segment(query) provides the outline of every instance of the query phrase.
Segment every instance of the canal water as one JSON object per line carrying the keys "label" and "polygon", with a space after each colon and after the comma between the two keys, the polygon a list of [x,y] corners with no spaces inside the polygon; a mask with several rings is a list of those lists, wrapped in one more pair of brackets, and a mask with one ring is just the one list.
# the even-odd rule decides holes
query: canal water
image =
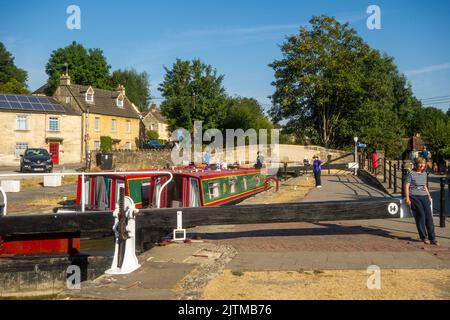
{"label": "canal water", "polygon": [[95,256],[114,256],[114,238],[115,237],[112,236],[99,239],[81,239],[80,247],[81,253],[90,255]]}

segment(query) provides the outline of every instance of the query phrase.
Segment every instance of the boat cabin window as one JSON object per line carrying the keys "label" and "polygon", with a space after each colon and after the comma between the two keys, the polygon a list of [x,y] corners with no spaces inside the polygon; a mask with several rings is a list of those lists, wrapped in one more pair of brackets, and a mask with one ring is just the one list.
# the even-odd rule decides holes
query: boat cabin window
{"label": "boat cabin window", "polygon": [[201,205],[200,201],[200,197],[199,184],[197,179],[190,178],[190,193],[189,206],[192,207],[198,207]]}
{"label": "boat cabin window", "polygon": [[230,178],[229,181],[229,187],[230,193],[235,193],[236,190],[235,185],[236,180],[235,180],[236,178],[234,177],[232,178]]}
{"label": "boat cabin window", "polygon": [[219,189],[219,183],[217,182],[211,182],[207,184],[209,185],[208,186],[209,198],[212,199],[218,198],[220,196]]}
{"label": "boat cabin window", "polygon": [[243,180],[243,186],[244,190],[247,190],[247,178],[244,177]]}
{"label": "boat cabin window", "polygon": [[141,196],[142,206],[143,208],[148,207],[150,203],[149,198],[150,182],[143,182],[141,186]]}

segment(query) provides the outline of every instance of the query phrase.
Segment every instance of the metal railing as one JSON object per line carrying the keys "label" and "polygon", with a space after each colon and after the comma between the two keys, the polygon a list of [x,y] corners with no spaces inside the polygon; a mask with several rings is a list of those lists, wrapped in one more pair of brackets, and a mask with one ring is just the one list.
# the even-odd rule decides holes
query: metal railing
{"label": "metal railing", "polygon": [[[14,174],[0,174],[0,179],[4,178],[23,177],[31,177],[60,176],[62,177],[67,176],[81,176],[81,212],[85,212],[86,201],[85,186],[85,182],[86,176],[93,176],[116,175],[133,175],[158,174],[169,175],[170,178],[162,185],[156,197],[156,207],[160,209],[161,197],[164,190],[169,183],[173,180],[173,176],[172,172],[166,171],[126,171],[124,172],[91,172],[69,173],[32,173],[20,174],[22,173]],[[0,186],[0,191],[3,195],[5,204],[3,211],[3,215],[6,215],[7,198],[6,194]]]}

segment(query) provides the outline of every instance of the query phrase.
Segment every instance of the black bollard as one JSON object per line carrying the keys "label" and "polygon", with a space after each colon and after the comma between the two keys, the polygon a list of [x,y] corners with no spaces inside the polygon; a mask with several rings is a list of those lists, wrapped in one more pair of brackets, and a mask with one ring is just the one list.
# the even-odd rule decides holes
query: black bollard
{"label": "black bollard", "polygon": [[445,217],[445,187],[447,180],[446,178],[441,178],[440,181],[441,192],[440,193],[440,226],[441,228],[445,228],[446,224]]}
{"label": "black bollard", "polygon": [[394,193],[397,193],[397,166],[398,165],[394,164],[394,169],[393,167],[394,171]]}
{"label": "black bollard", "polygon": [[388,166],[389,175],[388,179],[389,183],[389,189],[393,188],[392,187],[392,172],[391,161],[389,161],[388,164],[389,168]]}
{"label": "black bollard", "polygon": [[402,187],[401,194],[402,198],[406,197],[405,196],[405,192],[404,188],[405,184],[406,174],[405,164],[402,164],[401,171],[401,189]]}
{"label": "black bollard", "polygon": [[383,169],[384,170],[383,183],[386,183],[387,178],[386,175],[387,171],[386,170],[386,158],[384,158],[384,162]]}

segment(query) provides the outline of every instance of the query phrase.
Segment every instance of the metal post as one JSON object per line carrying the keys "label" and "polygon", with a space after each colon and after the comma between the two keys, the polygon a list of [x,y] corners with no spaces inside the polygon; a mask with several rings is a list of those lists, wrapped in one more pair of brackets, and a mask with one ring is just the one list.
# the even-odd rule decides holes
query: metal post
{"label": "metal post", "polygon": [[401,189],[402,187],[401,193],[403,199],[405,196],[405,192],[404,188],[405,184],[406,174],[405,164],[402,164],[401,171],[402,172],[401,175]]}
{"label": "metal post", "polygon": [[440,181],[440,186],[441,190],[440,195],[440,226],[441,228],[445,228],[446,224],[445,217],[445,187],[447,180],[446,178],[441,178]]}
{"label": "metal post", "polygon": [[391,161],[388,162],[389,166],[389,189],[393,188],[392,187],[392,172]]}
{"label": "metal post", "polygon": [[394,164],[394,193],[397,193],[397,166],[398,165]]}
{"label": "metal post", "polygon": [[85,212],[85,177],[84,172],[82,172],[81,177],[81,212]]}

